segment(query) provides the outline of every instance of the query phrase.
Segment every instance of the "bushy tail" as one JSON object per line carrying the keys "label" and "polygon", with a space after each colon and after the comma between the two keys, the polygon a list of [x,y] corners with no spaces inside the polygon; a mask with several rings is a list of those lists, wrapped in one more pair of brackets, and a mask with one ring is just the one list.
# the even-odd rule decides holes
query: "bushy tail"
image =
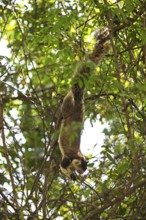
{"label": "bushy tail", "polygon": [[93,50],[87,57],[87,59],[89,59],[95,63],[97,65],[98,65],[104,56],[109,50],[110,49],[110,45],[109,30],[106,28],[103,29],[95,33],[97,34],[95,34],[96,42]]}
{"label": "bushy tail", "polygon": [[110,49],[110,45],[109,30],[106,28],[105,28],[101,30],[97,32],[96,31],[95,39],[96,37],[96,42],[92,52],[87,55],[85,57],[83,62],[81,62],[77,72],[76,73],[73,82],[72,90],[74,95],[75,101],[77,101],[82,100],[84,92],[85,85],[84,80],[88,80],[91,70],[93,66],[90,61],[91,61],[97,65],[98,65],[104,56],[109,50]]}

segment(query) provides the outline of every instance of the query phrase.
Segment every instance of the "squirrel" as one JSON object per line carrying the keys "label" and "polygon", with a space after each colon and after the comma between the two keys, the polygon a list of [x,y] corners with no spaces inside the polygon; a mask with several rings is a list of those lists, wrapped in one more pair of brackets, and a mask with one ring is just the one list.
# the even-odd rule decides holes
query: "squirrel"
{"label": "squirrel", "polygon": [[[96,65],[98,65],[104,56],[109,50],[110,46],[109,30],[106,28],[95,34],[95,39],[96,41],[94,46],[93,51],[87,54],[81,66],[78,70],[74,77],[72,87],[64,98],[61,108],[62,119],[58,143],[59,141],[59,146],[62,156],[62,158],[60,166],[62,173],[74,180],[76,179],[75,172],[82,174],[86,171],[88,162],[85,157],[81,152],[80,147],[81,134],[84,121],[84,108],[85,110],[84,101],[84,89],[85,91],[84,77],[88,77],[91,71],[91,61]],[[79,80],[83,81],[80,85]]]}

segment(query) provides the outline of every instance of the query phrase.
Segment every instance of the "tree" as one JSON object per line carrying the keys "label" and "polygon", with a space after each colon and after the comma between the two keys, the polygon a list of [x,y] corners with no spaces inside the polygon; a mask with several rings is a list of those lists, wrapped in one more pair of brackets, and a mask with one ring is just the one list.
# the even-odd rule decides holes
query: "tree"
{"label": "tree", "polygon": [[[146,26],[145,1],[141,0],[114,1],[100,0],[85,1],[37,0],[30,1],[3,0],[0,4],[0,27],[1,39],[6,39],[11,56],[0,56],[1,61],[0,96],[0,127],[1,131],[0,154],[1,161],[0,182],[0,209],[1,219],[68,219],[91,220],[98,219],[126,219],[130,220],[137,219],[146,219],[146,161],[145,139],[146,135],[146,103],[145,99],[146,89]],[[94,42],[91,38],[91,33],[103,27],[108,27],[110,31],[111,50],[87,81],[85,98],[86,106],[85,118],[90,118],[91,122],[95,121],[98,115],[102,123],[107,122],[108,126],[104,131],[106,136],[102,148],[101,155],[93,158],[91,152],[88,171],[85,175],[78,177],[76,182],[69,181],[60,171],[59,167],[61,156],[57,142],[57,138],[59,130],[59,108],[64,97],[71,85],[71,80],[75,70],[82,62],[84,56],[93,48]]]}

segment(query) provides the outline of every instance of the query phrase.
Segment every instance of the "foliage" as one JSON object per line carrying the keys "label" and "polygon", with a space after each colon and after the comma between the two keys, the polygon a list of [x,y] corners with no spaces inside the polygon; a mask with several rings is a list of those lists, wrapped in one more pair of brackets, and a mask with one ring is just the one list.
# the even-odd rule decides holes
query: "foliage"
{"label": "foliage", "polygon": [[[1,219],[37,219],[64,219],[68,220],[77,219],[81,220],[114,219],[118,220],[123,219],[146,219],[146,147],[146,103],[145,99],[146,93],[146,26],[145,1],[141,0],[112,1],[102,0],[67,1],[61,0],[30,0],[24,1],[10,0],[3,0],[0,4],[0,25],[1,41],[6,40],[8,48],[6,56],[1,55],[0,90],[0,127],[2,132],[0,144],[0,211]],[[90,76],[90,81],[86,82],[86,91],[85,98],[86,108],[85,117],[94,122],[99,114],[101,122],[106,121],[109,126],[104,130],[105,138],[101,154],[91,160],[88,171],[85,175],[79,177],[75,183],[69,180],[60,172],[59,165],[61,156],[57,143],[59,108],[63,98],[71,85],[71,79],[77,67],[82,61],[85,54],[93,48],[94,42],[91,38],[91,33],[107,25],[111,32],[111,48],[110,52]]]}

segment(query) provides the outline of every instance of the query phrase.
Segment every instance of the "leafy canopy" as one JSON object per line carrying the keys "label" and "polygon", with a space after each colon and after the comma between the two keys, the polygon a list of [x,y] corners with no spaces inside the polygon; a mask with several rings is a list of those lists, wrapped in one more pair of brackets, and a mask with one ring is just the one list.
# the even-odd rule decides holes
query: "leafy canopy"
{"label": "leafy canopy", "polygon": [[[146,26],[145,1],[141,0],[112,1],[102,0],[86,0],[82,1],[70,0],[66,1],[60,0],[41,0],[15,1],[3,0],[0,4],[0,24],[1,42],[7,42],[8,56],[0,55],[0,127],[2,132],[0,144],[0,214],[2,219],[77,219],[81,220],[100,219],[146,219],[145,207],[146,163],[146,150],[145,146],[146,128],[146,103],[145,99],[146,91]],[[105,138],[101,153],[93,158],[91,152],[88,172],[74,183],[68,180],[60,171],[59,166],[61,155],[57,144],[59,109],[60,105],[72,82],[72,78],[76,70],[82,63],[83,58],[94,45],[94,41],[91,37],[93,32],[107,26],[111,32],[111,49],[100,64],[90,75],[90,80],[85,82],[86,86],[85,102],[86,106],[85,118],[90,118],[91,122],[96,121],[97,115],[102,123],[108,123],[108,127],[104,129]],[[2,121],[5,126],[2,130]],[[96,145],[95,151],[100,147]]]}

